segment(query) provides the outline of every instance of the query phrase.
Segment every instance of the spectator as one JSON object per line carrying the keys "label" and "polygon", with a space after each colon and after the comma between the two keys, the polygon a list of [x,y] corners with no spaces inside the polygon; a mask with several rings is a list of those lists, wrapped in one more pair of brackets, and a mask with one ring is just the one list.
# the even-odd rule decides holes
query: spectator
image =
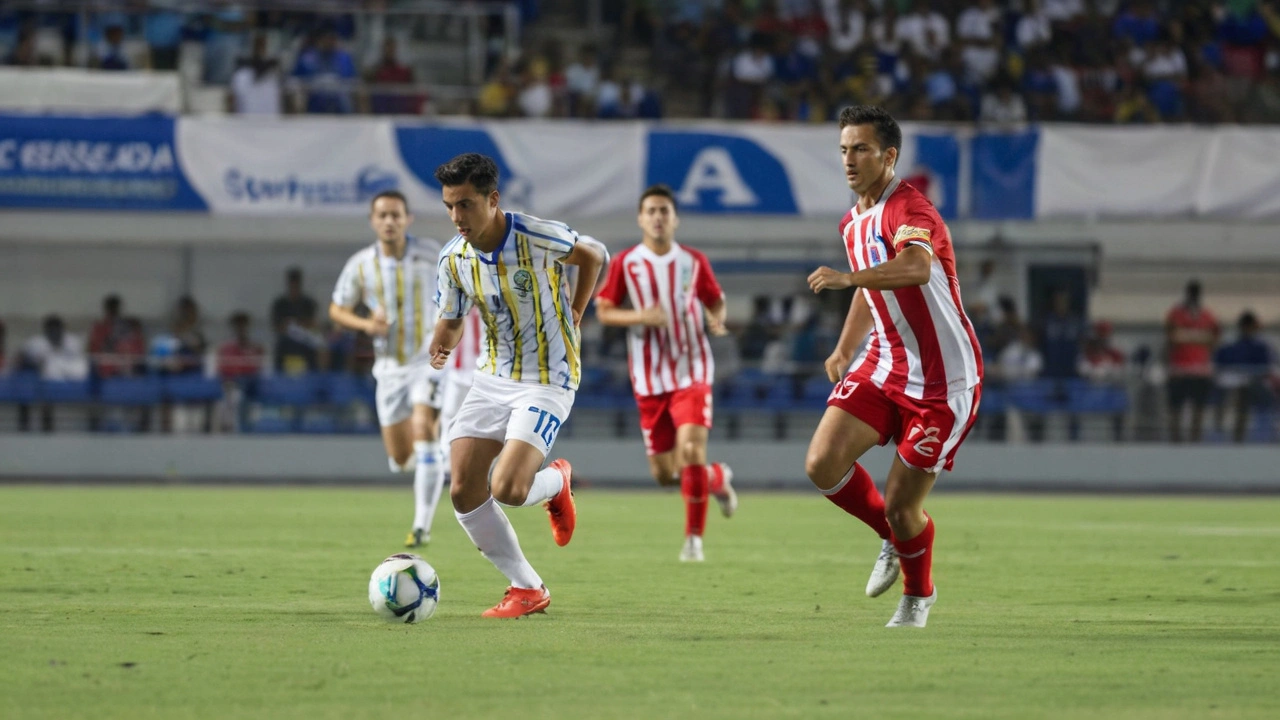
{"label": "spectator", "polygon": [[600,80],[600,70],[597,50],[594,45],[587,44],[581,48],[578,59],[565,70],[569,109],[569,114],[573,117],[588,117],[593,106],[595,96]]}
{"label": "spectator", "polygon": [[1137,0],[1115,18],[1113,25],[1113,30],[1115,37],[1132,41],[1134,45],[1141,47],[1155,40],[1159,34],[1160,28],[1153,4],[1148,0]]}
{"label": "spectator", "polygon": [[1080,114],[1083,104],[1083,100],[1079,73],[1070,63],[1065,52],[1059,51],[1050,66],[1050,73],[1053,79],[1056,96],[1056,120],[1073,120]]}
{"label": "spectator", "polygon": [[337,33],[331,27],[321,30],[314,46],[305,50],[299,55],[292,75],[306,83],[306,112],[317,114],[350,114],[353,110],[351,94],[347,84],[357,78],[355,63],[350,54],[339,46]]}
{"label": "spectator", "polygon": [[254,37],[251,56],[240,59],[238,67],[232,75],[228,95],[229,111],[238,114],[274,117],[280,115],[283,107],[282,80],[282,71],[278,60],[268,56],[266,35],[259,34]]}
{"label": "spectator", "polygon": [[1224,392],[1224,400],[1217,413],[1218,425],[1221,426],[1223,412],[1228,406],[1232,408],[1232,440],[1237,443],[1243,443],[1246,437],[1250,412],[1253,408],[1269,404],[1273,399],[1267,382],[1276,368],[1277,356],[1272,346],[1259,336],[1260,324],[1253,311],[1246,311],[1238,318],[1239,338],[1234,342],[1223,346],[1215,353],[1215,363],[1217,367],[1217,383]]}
{"label": "spectator", "polygon": [[122,302],[120,296],[112,294],[103,299],[103,316],[92,326],[89,338],[89,350],[94,370],[97,376],[101,378],[132,375],[135,369],[145,355],[145,339],[121,316]]}
{"label": "spectator", "polygon": [[33,29],[24,27],[20,32],[9,54],[5,58],[3,65],[19,67],[32,67],[53,64],[49,58],[38,55],[36,43],[36,35]]}
{"label": "spectator", "polygon": [[1114,122],[1118,124],[1156,123],[1160,122],[1160,115],[1158,110],[1151,102],[1142,85],[1137,83],[1126,83],[1123,88],[1121,98],[1116,106],[1114,114]]}
{"label": "spectator", "polygon": [[[180,49],[183,37],[183,29],[186,23],[186,14],[174,10],[154,9],[147,13],[143,22],[144,37],[149,48],[150,56],[150,66],[151,70],[171,71],[177,69]],[[163,3],[151,2],[152,8]]]}
{"label": "spectator", "polygon": [[172,324],[169,332],[161,332],[152,338],[150,345],[150,362],[152,367],[162,374],[189,374],[202,372],[207,344],[201,329],[198,306],[192,297],[184,295],[180,297],[177,303]]}
{"label": "spectator", "polygon": [[1082,316],[1072,304],[1072,294],[1068,290],[1060,288],[1053,291],[1049,313],[1039,323],[1039,333],[1044,364],[1044,377],[1056,379],[1069,379],[1077,376],[1080,354],[1085,336],[1085,324]]}
{"label": "spectator", "polygon": [[895,29],[895,35],[916,55],[934,60],[938,60],[950,43],[950,26],[945,17],[934,8],[929,6],[922,0],[910,0],[908,12],[898,19]]}
{"label": "spectator", "polygon": [[995,6],[993,0],[979,0],[977,5],[970,6],[960,13],[956,21],[956,40],[963,48],[962,55],[968,75],[973,80],[984,82],[997,74],[1000,57],[1000,41],[1003,31],[1000,11]]}
{"label": "spectator", "polygon": [[301,268],[293,267],[286,272],[286,293],[274,301],[271,310],[271,321],[276,337],[274,364],[275,370],[288,374],[297,374],[318,369],[321,354],[318,349],[325,343],[317,331],[316,322],[317,303],[303,292],[303,278]]}
{"label": "spectator", "polygon": [[1044,367],[1044,354],[1037,348],[1035,335],[1028,328],[1023,328],[1021,332],[999,352],[995,368],[998,379],[1007,384],[1027,381],[1039,377]]}
{"label": "spectator", "polygon": [[979,267],[979,275],[974,285],[974,292],[966,293],[970,298],[968,312],[985,311],[989,314],[994,312],[999,303],[1001,295],[1001,283],[996,277],[996,262],[989,258],[983,260]]}
{"label": "spectator", "polygon": [[29,338],[20,349],[19,368],[38,372],[41,379],[51,381],[80,381],[88,378],[90,366],[83,339],[79,336],[66,331],[62,318],[57,315],[49,315],[43,321],[41,334]]}
{"label": "spectator", "polygon": [[[382,52],[377,65],[368,73],[368,81],[374,84],[411,86],[415,81],[413,70],[398,59],[396,38],[388,37],[383,41]],[[370,99],[370,109],[373,114],[420,115],[427,97],[411,92],[375,92]]]}
{"label": "spectator", "polygon": [[1039,0],[1029,0],[1026,11],[1018,20],[1016,26],[1016,36],[1019,47],[1024,53],[1047,45],[1053,40],[1052,20],[1044,8],[1044,3]]}
{"label": "spectator", "polygon": [[1004,78],[996,82],[994,91],[983,96],[981,106],[980,122],[990,129],[1003,130],[1016,130],[1027,122],[1027,109],[1022,97],[1016,93],[1011,80]]}
{"label": "spectator", "polygon": [[250,318],[246,312],[235,312],[228,321],[234,336],[218,348],[216,354],[216,373],[223,383],[223,401],[215,412],[214,427],[221,431],[236,431],[242,426],[243,400],[248,384],[261,373],[265,363],[265,352],[262,346],[252,340],[249,334]]}
{"label": "spectator", "polygon": [[1182,50],[1172,42],[1167,33],[1163,33],[1151,43],[1142,66],[1142,74],[1149,88],[1148,93],[1150,100],[1164,119],[1179,119],[1183,113],[1183,94],[1187,80],[1187,65],[1186,58]]}
{"label": "spectator", "polygon": [[117,24],[112,24],[105,29],[105,46],[100,53],[97,64],[99,69],[117,71],[122,71],[130,69],[129,63],[123,51],[124,28]]}
{"label": "spectator", "polygon": [[1183,301],[1171,308],[1165,320],[1168,360],[1168,381],[1167,385],[1171,442],[1179,443],[1183,442],[1182,421],[1183,409],[1188,403],[1191,407],[1190,441],[1198,443],[1201,438],[1203,411],[1212,389],[1213,365],[1213,352],[1218,343],[1220,328],[1213,314],[1201,305],[1201,285],[1196,279],[1187,284]]}
{"label": "spectator", "polygon": [[731,66],[730,75],[731,80],[726,98],[726,112],[729,118],[742,119],[754,117],[760,109],[765,87],[773,80],[775,73],[773,57],[769,54],[770,46],[770,37],[758,32],[753,34],[747,47],[739,52],[734,58]]}
{"label": "spectator", "polygon": [[546,60],[540,57],[535,57],[525,64],[521,72],[520,88],[516,97],[517,106],[524,117],[545,118],[551,115],[554,104],[553,92],[547,81],[548,68]]}
{"label": "spectator", "polygon": [[[992,333],[990,350],[992,357],[997,357],[1002,350],[1009,344],[1023,336],[1024,324],[1018,313],[1014,300],[1008,296],[999,296],[997,303],[1000,313],[999,318]],[[983,348],[985,356],[988,348]]]}
{"label": "spectator", "polygon": [[1080,362],[1079,374],[1095,383],[1115,383],[1123,380],[1126,363],[1125,355],[1112,345],[1113,328],[1110,322],[1100,321],[1094,324],[1092,332],[1085,342]]}
{"label": "spectator", "polygon": [[860,47],[864,39],[870,11],[867,0],[824,0],[824,10],[828,31],[828,42],[832,50],[842,56],[853,52]]}
{"label": "spectator", "polygon": [[482,86],[478,94],[477,103],[477,114],[486,117],[508,117],[512,111],[512,101],[516,93],[515,84],[511,81],[509,69],[504,59],[496,66],[488,81]]}

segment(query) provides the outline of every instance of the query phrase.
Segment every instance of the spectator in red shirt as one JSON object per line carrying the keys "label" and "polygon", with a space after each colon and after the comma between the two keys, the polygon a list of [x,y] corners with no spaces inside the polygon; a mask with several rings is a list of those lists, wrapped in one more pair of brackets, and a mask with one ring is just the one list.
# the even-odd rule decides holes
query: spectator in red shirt
{"label": "spectator in red shirt", "polygon": [[92,325],[89,340],[89,349],[94,368],[98,376],[104,378],[130,374],[132,364],[120,346],[128,335],[127,325],[122,317],[122,299],[117,295],[113,294],[105,297],[102,304],[103,316]]}
{"label": "spectator in red shirt", "polygon": [[[412,69],[399,61],[395,37],[387,37],[383,43],[382,54],[377,65],[368,73],[368,81],[374,84],[391,85],[395,84],[412,85],[415,79]],[[370,99],[370,109],[373,114],[414,115],[421,114],[425,96],[409,92],[397,93],[384,92],[373,94]],[[406,86],[405,91],[412,90]]]}
{"label": "spectator in red shirt", "polygon": [[1112,323],[1105,321],[1099,321],[1093,325],[1092,333],[1085,341],[1079,369],[1082,376],[1096,383],[1113,383],[1122,379],[1126,363],[1125,355],[1111,344],[1113,330]]}
{"label": "spectator in red shirt", "polygon": [[265,362],[265,351],[262,345],[253,341],[249,336],[250,318],[246,312],[237,312],[231,316],[229,322],[234,337],[220,346],[217,351],[216,358],[217,376],[223,380],[237,382],[260,375]]}
{"label": "spectator in red shirt", "polygon": [[1169,376],[1167,386],[1170,421],[1170,440],[1175,443],[1183,442],[1182,425],[1183,406],[1191,404],[1190,442],[1198,442],[1201,438],[1203,411],[1213,387],[1213,353],[1220,337],[1220,327],[1214,315],[1201,305],[1201,285],[1196,279],[1187,283],[1184,300],[1169,311],[1166,321],[1167,355]]}

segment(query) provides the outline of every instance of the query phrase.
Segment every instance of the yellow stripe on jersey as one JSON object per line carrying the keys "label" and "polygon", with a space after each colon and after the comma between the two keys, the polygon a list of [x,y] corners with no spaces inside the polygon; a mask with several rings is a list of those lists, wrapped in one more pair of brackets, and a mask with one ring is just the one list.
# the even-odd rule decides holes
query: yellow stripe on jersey
{"label": "yellow stripe on jersey", "polygon": [[397,351],[397,360],[402,366],[406,361],[405,351],[406,329],[404,321],[404,284],[403,263],[398,263],[396,267],[396,320],[399,332],[399,337]]}
{"label": "yellow stripe on jersey", "polygon": [[385,292],[381,262],[381,257],[376,248],[373,257],[373,265],[375,277],[375,292],[377,297],[376,304],[370,308],[371,312],[382,306],[384,315],[386,311],[385,304]]}
{"label": "yellow stripe on jersey", "polygon": [[422,283],[415,279],[415,285],[413,293],[413,307],[415,322],[414,347],[416,352],[422,348],[423,342],[425,317],[423,311],[423,294],[426,290]]}
{"label": "yellow stripe on jersey", "polygon": [[511,290],[509,280],[507,276],[507,267],[500,252],[497,255],[497,274],[500,287],[510,317],[514,347],[512,362],[511,379],[517,381],[522,380],[523,340],[521,336],[517,302]]}
{"label": "yellow stripe on jersey", "polygon": [[[488,306],[480,272],[479,262],[472,262],[472,274],[474,297],[481,302],[474,303],[479,310],[486,328],[487,356],[485,363],[482,367],[494,374],[498,374],[498,350],[497,346],[498,332],[496,318]],[[454,269],[456,277],[456,264]],[[458,287],[462,287],[461,282]]]}
{"label": "yellow stripe on jersey", "polygon": [[[550,385],[550,373],[549,350],[545,333],[545,328],[543,312],[541,306],[540,293],[536,288],[532,293],[536,326],[537,351],[539,366],[539,378],[541,383]],[[516,234],[516,241],[517,256],[519,267],[528,271],[530,275],[534,276],[534,270],[528,236],[521,234]]]}
{"label": "yellow stripe on jersey", "polygon": [[566,356],[570,369],[570,382],[576,385],[580,380],[581,376],[579,350],[577,339],[577,334],[574,330],[571,312],[564,305],[561,301],[561,296],[563,280],[562,266],[558,261],[547,266],[547,275],[551,285],[551,295],[554,307],[559,323],[559,327],[566,350]]}

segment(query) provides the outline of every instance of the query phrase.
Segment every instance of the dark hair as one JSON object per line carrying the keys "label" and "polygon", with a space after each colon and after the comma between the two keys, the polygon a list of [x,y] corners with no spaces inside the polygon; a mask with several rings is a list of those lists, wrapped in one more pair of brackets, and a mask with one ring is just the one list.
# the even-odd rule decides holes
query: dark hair
{"label": "dark hair", "polygon": [[1242,330],[1254,328],[1258,328],[1260,325],[1258,318],[1251,310],[1245,310],[1240,316],[1238,322],[1240,329]]}
{"label": "dark hair", "polygon": [[119,314],[122,305],[122,301],[119,295],[111,294],[105,297],[103,301],[103,307],[104,311],[114,314]]}
{"label": "dark hair", "polygon": [[678,204],[674,192],[668,185],[659,183],[659,184],[652,185],[645,190],[640,197],[638,205],[638,209],[642,208],[644,202],[647,198],[655,196],[665,198],[669,200],[676,211],[678,211]]}
{"label": "dark hair", "polygon": [[1192,279],[1187,283],[1185,291],[1186,295],[1189,299],[1196,300],[1200,298],[1202,291],[1201,283],[1196,279]]}
{"label": "dark hair", "polygon": [[891,147],[896,149],[900,154],[902,145],[902,133],[898,124],[890,114],[883,107],[866,105],[844,107],[839,116],[839,125],[840,129],[853,125],[872,125],[882,150],[886,150]]}
{"label": "dark hair", "polygon": [[246,325],[250,324],[251,319],[249,314],[244,311],[236,311],[229,317],[229,323],[234,326],[242,324]]}
{"label": "dark hair", "polygon": [[286,273],[286,281],[296,281],[300,283],[302,281],[303,273],[301,268],[296,266],[287,268]]}
{"label": "dark hair", "polygon": [[494,161],[487,156],[477,153],[467,153],[455,157],[437,168],[434,174],[436,180],[443,186],[460,186],[470,182],[479,194],[486,196],[497,190],[499,171]]}
{"label": "dark hair", "polygon": [[409,213],[409,206],[407,199],[403,193],[397,190],[383,190],[373,196],[370,202],[371,211],[378,200],[384,198],[398,200],[403,204],[406,213]]}

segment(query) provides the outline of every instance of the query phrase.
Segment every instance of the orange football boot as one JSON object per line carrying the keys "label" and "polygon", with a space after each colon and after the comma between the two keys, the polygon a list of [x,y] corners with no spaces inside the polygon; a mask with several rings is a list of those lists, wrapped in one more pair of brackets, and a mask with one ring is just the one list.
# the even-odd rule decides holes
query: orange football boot
{"label": "orange football boot", "polygon": [[571,481],[572,471],[571,464],[566,459],[558,459],[551,462],[548,467],[553,468],[561,473],[563,480],[563,487],[559,493],[544,504],[549,517],[555,543],[559,546],[564,546],[569,543],[576,527],[576,508],[571,488]]}
{"label": "orange football boot", "polygon": [[495,606],[482,613],[482,617],[491,618],[516,618],[535,613],[545,613],[545,609],[550,603],[550,593],[544,586],[534,589],[525,589],[513,587],[508,587],[501,601]]}

